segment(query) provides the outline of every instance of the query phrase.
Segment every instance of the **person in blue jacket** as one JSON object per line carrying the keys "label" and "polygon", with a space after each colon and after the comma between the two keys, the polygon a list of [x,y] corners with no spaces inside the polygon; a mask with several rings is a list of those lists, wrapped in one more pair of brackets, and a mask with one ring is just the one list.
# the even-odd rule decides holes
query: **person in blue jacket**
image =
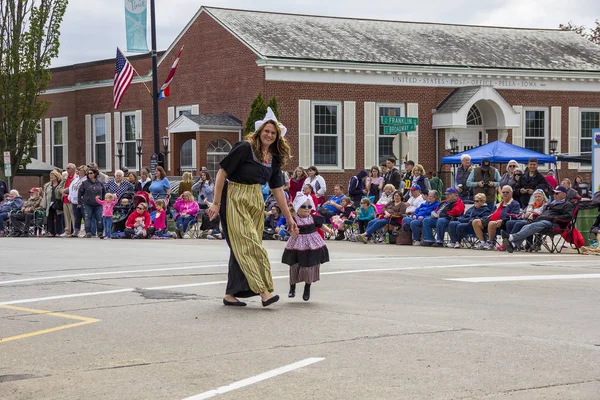
{"label": "person in blue jacket", "polygon": [[475,234],[472,225],[473,220],[487,218],[491,214],[491,210],[487,207],[485,194],[481,193],[475,194],[474,202],[474,206],[468,209],[462,216],[458,217],[456,221],[451,221],[448,227],[448,231],[450,236],[450,243],[446,246],[449,248],[461,248],[461,240],[468,234]]}
{"label": "person in blue jacket", "polygon": [[432,211],[434,211],[440,204],[438,191],[430,190],[427,197],[427,201],[419,206],[410,217],[404,218],[402,222],[402,230],[407,232],[410,231],[412,232],[413,245],[420,245],[421,233],[424,219],[430,216]]}

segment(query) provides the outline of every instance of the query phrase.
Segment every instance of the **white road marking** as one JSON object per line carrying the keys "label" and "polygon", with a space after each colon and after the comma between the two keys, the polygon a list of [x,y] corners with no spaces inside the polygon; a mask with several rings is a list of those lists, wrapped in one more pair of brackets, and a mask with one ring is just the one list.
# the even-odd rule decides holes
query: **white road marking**
{"label": "white road marking", "polygon": [[[507,262],[501,262],[497,263],[491,263],[483,264],[479,263],[450,265],[446,264],[442,265],[406,267],[385,268],[381,268],[354,270],[347,270],[326,272],[322,272],[321,275],[333,275],[375,272],[383,272],[400,271],[456,268],[478,267],[499,266],[505,266]],[[116,290],[83,293],[53,296],[37,298],[24,299],[0,302],[0,305],[10,305],[30,303],[72,298],[105,295],[119,293],[132,292],[138,289],[134,288],[124,288]],[[213,281],[174,285],[149,287],[145,288],[137,288],[143,290],[161,290],[191,287],[206,286],[225,284],[228,281]],[[535,264],[552,264],[561,263],[564,261],[542,261]],[[513,262],[509,265],[523,265],[532,264],[532,260],[525,262]],[[290,277],[287,275],[272,276],[273,279],[284,279]]]}
{"label": "white road marking", "polygon": [[217,389],[209,391],[189,397],[183,400],[204,400],[248,386],[252,385],[265,380],[302,368],[307,366],[324,360],[324,358],[307,358],[307,359],[275,369],[266,372],[225,386],[220,387]]}
{"label": "white road marking", "polygon": [[[174,267],[170,267],[147,269],[117,271],[95,272],[49,276],[36,277],[19,279],[14,280],[0,281],[0,285],[5,285],[29,282],[46,281],[70,278],[76,278],[96,276],[117,275],[121,275],[152,272],[165,272],[181,270],[217,268],[225,265],[220,264],[194,266]],[[447,259],[449,256],[413,256],[409,257],[375,257],[363,258],[341,259],[335,259],[336,262],[384,261],[420,259]],[[499,255],[482,255],[475,258],[499,258]],[[271,260],[272,264],[284,265],[279,261]]]}
{"label": "white road marking", "polygon": [[559,280],[582,279],[596,279],[600,278],[600,274],[564,274],[562,275],[540,275],[510,276],[488,277],[459,278],[446,279],[444,280],[467,282],[475,283],[492,282],[526,281],[545,280]]}

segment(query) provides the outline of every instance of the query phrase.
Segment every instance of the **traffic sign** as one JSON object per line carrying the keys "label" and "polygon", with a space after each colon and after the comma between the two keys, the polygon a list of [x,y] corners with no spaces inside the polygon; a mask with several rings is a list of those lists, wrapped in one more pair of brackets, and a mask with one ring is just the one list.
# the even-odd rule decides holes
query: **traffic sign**
{"label": "traffic sign", "polygon": [[411,124],[414,125],[418,125],[418,118],[408,117],[383,116],[381,118],[381,124],[384,125],[407,125]]}
{"label": "traffic sign", "polygon": [[406,132],[412,132],[416,130],[416,126],[413,124],[406,124],[402,125],[392,125],[384,126],[384,135],[389,135]]}
{"label": "traffic sign", "polygon": [[6,151],[2,154],[4,154],[4,164],[11,164],[11,157],[10,152]]}
{"label": "traffic sign", "polygon": [[8,164],[4,164],[5,175],[6,177],[10,177],[12,176],[12,172],[11,165],[9,162]]}

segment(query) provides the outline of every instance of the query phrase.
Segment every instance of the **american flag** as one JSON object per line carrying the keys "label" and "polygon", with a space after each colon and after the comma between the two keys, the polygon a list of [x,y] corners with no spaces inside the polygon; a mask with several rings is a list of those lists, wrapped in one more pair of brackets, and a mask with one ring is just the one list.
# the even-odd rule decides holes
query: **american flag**
{"label": "american flag", "polygon": [[170,85],[174,77],[179,61],[181,54],[183,50],[183,46],[177,56],[170,70],[166,80],[164,84],[162,86],[158,95],[158,99],[162,99],[170,96]]}
{"label": "american flag", "polygon": [[117,49],[116,57],[114,81],[113,86],[113,98],[114,108],[117,110],[124,95],[131,83],[134,75],[134,70],[132,66],[122,53],[120,49]]}

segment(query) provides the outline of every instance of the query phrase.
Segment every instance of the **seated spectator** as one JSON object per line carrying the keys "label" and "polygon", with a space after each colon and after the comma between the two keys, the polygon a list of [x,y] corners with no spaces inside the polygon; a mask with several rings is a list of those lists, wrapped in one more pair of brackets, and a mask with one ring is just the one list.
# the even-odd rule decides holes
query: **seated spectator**
{"label": "seated spectator", "polygon": [[135,186],[128,181],[124,179],[124,172],[121,170],[116,170],[114,175],[114,179],[109,180],[109,182],[105,184],[105,189],[106,193],[111,193],[115,195],[118,200],[124,193],[131,192],[135,192]]}
{"label": "seated spectator", "polygon": [[0,206],[0,237],[4,236],[4,222],[9,219],[10,213],[19,211],[22,207],[24,203],[22,198],[17,190],[11,190],[8,194],[7,199]]}
{"label": "seated spectator", "polygon": [[270,210],[269,211],[265,211],[264,228],[269,228],[274,230],[272,231],[274,231],[277,224],[281,217],[281,213],[279,207],[277,206],[272,206]]}
{"label": "seated spectator", "polygon": [[424,219],[430,216],[433,211],[439,206],[439,195],[437,191],[430,190],[427,196],[427,200],[418,207],[411,216],[403,219],[402,224],[402,229],[407,232],[410,231],[412,232],[413,245],[421,245],[421,232]]}
{"label": "seated spectator", "polygon": [[502,235],[504,247],[509,253],[513,252],[516,245],[528,237],[549,228],[556,227],[565,226],[573,217],[575,206],[572,202],[566,200],[568,191],[566,187],[560,185],[554,191],[554,200],[546,205],[543,210],[541,215],[535,218],[533,222],[525,226],[516,233],[512,234],[502,231]]}
{"label": "seated spectator", "polygon": [[357,210],[356,214],[357,222],[358,220],[359,233],[363,234],[366,230],[366,227],[369,222],[375,219],[375,208],[370,202],[369,198],[362,198],[361,201],[360,206]]}
{"label": "seated spectator", "polygon": [[392,201],[393,201],[393,194],[396,189],[395,188],[392,184],[386,184],[383,189],[383,191],[379,199],[375,204],[376,214],[380,214],[381,213],[383,208]]}
{"label": "seated spectator", "polygon": [[[271,210],[272,207],[277,206],[279,210],[279,208],[277,202],[274,195],[270,189],[270,194],[266,200],[265,201],[265,210]],[[284,190],[284,195],[286,200],[286,204],[290,202],[290,195],[285,191]]]}
{"label": "seated spectator", "polygon": [[[537,189],[533,192],[532,201],[520,216],[518,219],[511,219],[506,222],[504,231],[511,233],[517,233],[526,225],[530,223],[541,214],[545,205],[547,204],[548,200],[543,190]],[[522,243],[516,243],[515,249],[522,249]],[[504,250],[504,245],[498,246],[498,250]],[[529,237],[528,240],[530,242]]]}
{"label": "seated spectator", "polygon": [[365,180],[368,175],[368,170],[361,170],[354,176],[350,180],[348,186],[348,195],[356,208],[360,205],[360,199],[368,193]]}
{"label": "seated spectator", "polygon": [[[451,220],[463,215],[465,207],[463,201],[460,199],[458,191],[454,188],[450,187],[445,191],[446,200],[442,201],[438,207],[427,217],[423,221],[423,245],[426,246],[443,247],[443,242],[446,231]],[[434,227],[436,230],[436,238],[434,242],[433,229]]]}
{"label": "seated spectator", "polygon": [[[319,207],[317,211],[324,217],[327,222],[330,222],[332,216],[340,214],[342,210],[341,201],[345,197],[340,185],[334,185],[334,195],[330,197],[327,201],[325,201],[322,207]],[[308,194],[307,191],[306,184],[305,187],[304,194]],[[313,198],[313,201],[316,201],[316,198]]]}
{"label": "seated spectator", "polygon": [[461,240],[468,234],[475,234],[472,225],[473,220],[478,219],[485,219],[489,217],[491,213],[491,211],[486,203],[486,195],[482,193],[477,193],[474,198],[474,206],[470,208],[461,216],[460,216],[455,220],[451,221],[448,226],[448,230],[450,237],[450,243],[446,246],[449,248],[461,248]]}
{"label": "seated spectator", "polygon": [[147,204],[142,202],[138,204],[135,211],[131,213],[126,222],[125,227],[124,234],[126,238],[133,238],[135,239],[151,237],[154,233],[154,228],[151,227],[151,217],[147,210]]}
{"label": "seated spectator", "polygon": [[178,236],[182,239],[184,234],[187,230],[190,223],[196,219],[199,209],[198,203],[195,200],[191,192],[188,191],[181,194],[179,198],[175,201],[174,208],[177,213],[175,217],[175,221],[176,223]]}
{"label": "seated spectator", "polygon": [[556,180],[554,170],[550,169],[547,173],[545,177],[545,178],[547,182],[550,186],[552,188],[556,188],[554,187],[558,186],[558,181]]}
{"label": "seated spectator", "polygon": [[352,199],[348,197],[344,197],[341,202],[342,210],[340,214],[332,217],[332,223],[338,231],[335,240],[344,240],[345,238],[344,233],[346,222],[353,223],[353,219],[356,215],[356,209],[354,206]]}
{"label": "seated spectator", "polygon": [[568,189],[567,196],[567,201],[571,201],[580,197],[577,191],[571,187],[571,180],[567,178],[565,178],[561,181],[561,185]]}
{"label": "seated spectator", "polygon": [[426,201],[423,197],[421,191],[421,187],[418,185],[413,185],[410,189],[410,195],[407,202],[407,206],[406,215],[408,216],[413,214],[417,207]]}
{"label": "seated spectator", "polygon": [[[205,212],[202,215],[202,223],[200,228],[202,232],[201,237],[202,238],[206,237],[208,239],[215,239],[219,240],[223,239],[222,233],[220,229],[220,217],[218,214],[212,221]],[[208,207],[212,206],[212,202],[207,202]]]}
{"label": "seated spectator", "polygon": [[[20,210],[22,212],[10,212],[10,221],[13,228],[12,233],[13,237],[29,237],[29,230],[34,217],[35,212],[43,210],[42,203],[42,197],[40,196],[41,188],[35,187],[29,190],[30,197],[23,204]],[[0,229],[0,234],[3,233]]]}
{"label": "seated spectator", "polygon": [[[481,219],[475,219],[472,224],[475,233],[479,241],[474,247],[475,250],[489,250],[494,248],[495,238],[498,229],[502,227],[507,221],[518,216],[520,212],[520,204],[512,198],[512,188],[507,185],[502,188],[501,195],[501,201],[489,218]],[[489,240],[485,241],[483,232],[487,230]]]}
{"label": "seated spectator", "polygon": [[[287,241],[290,235],[287,231],[286,227],[287,223],[286,217],[282,215],[278,221],[275,228],[275,235],[272,237],[276,240],[280,240]],[[293,217],[295,216],[295,212],[294,208],[292,204],[287,204],[291,215]]]}
{"label": "seated spectator", "polygon": [[392,226],[401,226],[403,217],[405,216],[406,209],[406,205],[403,201],[401,193],[397,190],[393,193],[393,200],[385,206],[379,218],[373,220],[368,223],[365,233],[356,236],[357,240],[366,244],[373,233],[380,229],[384,228],[388,224]]}

